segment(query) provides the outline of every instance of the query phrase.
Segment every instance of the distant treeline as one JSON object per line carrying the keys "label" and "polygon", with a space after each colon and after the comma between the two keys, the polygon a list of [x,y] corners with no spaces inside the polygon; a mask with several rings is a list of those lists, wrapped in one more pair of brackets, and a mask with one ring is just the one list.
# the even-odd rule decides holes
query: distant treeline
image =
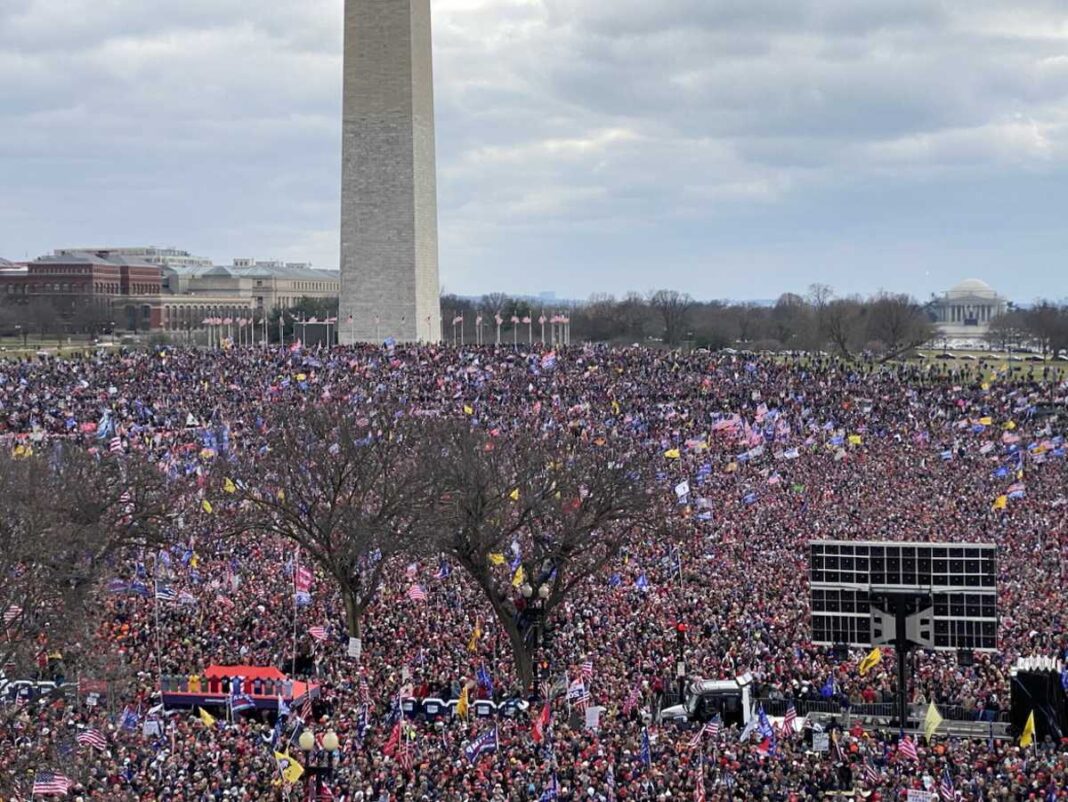
{"label": "distant treeline", "polygon": [[[865,297],[854,295],[840,297],[827,285],[814,284],[805,295],[785,293],[773,305],[719,301],[698,302],[686,293],[661,289],[644,296],[633,292],[621,298],[599,294],[562,311],[570,317],[571,341],[683,344],[714,349],[729,347],[777,351],[791,350],[824,351],[850,357],[865,352],[884,359],[899,357],[925,344],[940,344],[929,306],[906,294],[880,293]],[[1068,306],[1041,300],[1028,309],[1013,309],[993,321],[985,338],[991,347],[1002,349],[1028,347],[1050,356],[1068,348]],[[512,340],[513,317],[534,319],[533,336],[538,340],[537,318],[561,311],[558,307],[496,293],[475,301],[448,294],[442,297],[443,334],[448,341],[451,321],[462,314],[465,321],[465,341],[474,342],[474,318],[481,313],[484,327],[495,327],[494,315],[501,314],[506,343]],[[518,327],[518,339],[525,342],[529,327],[523,322]]]}

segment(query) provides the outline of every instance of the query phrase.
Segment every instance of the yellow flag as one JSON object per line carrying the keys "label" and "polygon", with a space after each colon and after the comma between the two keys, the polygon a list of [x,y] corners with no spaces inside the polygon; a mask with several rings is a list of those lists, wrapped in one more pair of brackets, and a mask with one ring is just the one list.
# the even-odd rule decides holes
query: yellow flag
{"label": "yellow flag", "polygon": [[984,426],[989,426],[993,424],[993,419],[988,416],[984,416],[979,419],[978,423]]}
{"label": "yellow flag", "polygon": [[673,448],[663,452],[666,459],[672,460],[680,458],[680,452],[678,448]]}
{"label": "yellow flag", "polygon": [[190,558],[190,567],[194,569],[198,568],[200,563],[200,558],[198,554],[194,552]]}
{"label": "yellow flag", "polygon": [[991,509],[996,510],[1003,510],[1007,508],[1008,496],[1006,495],[1001,495],[996,498]]}
{"label": "yellow flag", "polygon": [[505,563],[505,558],[503,553],[491,553],[487,556],[491,564],[497,566]]}
{"label": "yellow flag", "polygon": [[1014,421],[1010,420],[1003,424],[1003,428],[1010,431],[1015,429],[1016,425]]}
{"label": "yellow flag", "polygon": [[236,492],[236,486],[233,481],[229,478],[225,478],[223,487],[225,492],[229,494],[232,494]]}
{"label": "yellow flag", "polygon": [[1027,747],[1033,744],[1035,733],[1035,727],[1034,714],[1033,709],[1029,715],[1020,738],[1019,745],[1022,747]]}
{"label": "yellow flag", "polygon": [[882,654],[880,649],[876,647],[861,661],[858,667],[859,674],[862,676],[866,675],[870,670],[881,663],[882,659]]}
{"label": "yellow flag", "polygon": [[514,488],[509,494],[509,498],[514,501],[518,501],[520,498],[520,492],[518,488]]}
{"label": "yellow flag", "polygon": [[273,752],[279,772],[283,780],[288,784],[296,784],[304,774],[304,767],[287,753]]}
{"label": "yellow flag", "polygon": [[295,377],[296,381],[301,382],[306,380],[306,374],[302,373],[298,373]]}
{"label": "yellow flag", "polygon": [[202,500],[201,507],[204,512],[210,514],[213,512],[213,507],[209,500],[205,499]]}
{"label": "yellow flag", "polygon": [[932,736],[943,722],[943,718],[932,701],[927,710],[924,721],[924,736],[930,746]]}
{"label": "yellow flag", "polygon": [[469,710],[469,695],[467,686],[465,684],[458,701],[455,710],[455,716],[466,717]]}
{"label": "yellow flag", "polygon": [[525,580],[525,573],[523,568],[521,565],[517,567],[512,580],[512,587],[519,588]]}
{"label": "yellow flag", "polygon": [[474,411],[472,407],[468,405],[464,405],[463,410],[464,414],[469,416],[473,415]]}
{"label": "yellow flag", "polygon": [[612,400],[612,407],[613,413],[618,415],[620,411],[620,406],[616,400]]}
{"label": "yellow flag", "polygon": [[202,708],[198,707],[198,714],[200,721],[210,728],[214,727],[216,723],[216,718]]}
{"label": "yellow flag", "polygon": [[854,445],[862,445],[862,436],[855,434],[848,436],[848,440],[849,444]]}
{"label": "yellow flag", "polygon": [[480,621],[476,621],[475,626],[472,632],[467,645],[467,651],[471,653],[475,653],[478,647],[478,643],[481,638],[482,634],[480,623]]}

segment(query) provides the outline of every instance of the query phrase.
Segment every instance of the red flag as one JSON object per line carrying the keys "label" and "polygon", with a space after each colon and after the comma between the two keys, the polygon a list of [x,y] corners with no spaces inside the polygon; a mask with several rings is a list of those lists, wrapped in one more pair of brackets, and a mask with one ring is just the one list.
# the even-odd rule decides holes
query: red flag
{"label": "red flag", "polygon": [[386,756],[393,757],[401,743],[402,732],[401,731],[401,723],[399,720],[395,725],[388,740],[382,750]]}
{"label": "red flag", "polygon": [[534,720],[532,730],[532,737],[535,744],[539,744],[543,742],[545,737],[545,730],[548,726],[550,722],[551,711],[549,702],[546,702],[541,712]]}

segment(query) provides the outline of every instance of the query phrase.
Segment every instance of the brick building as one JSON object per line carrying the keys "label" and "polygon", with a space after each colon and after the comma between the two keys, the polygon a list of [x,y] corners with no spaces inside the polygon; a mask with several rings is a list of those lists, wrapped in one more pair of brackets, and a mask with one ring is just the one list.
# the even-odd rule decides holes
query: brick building
{"label": "brick building", "polygon": [[28,304],[37,299],[49,300],[61,316],[90,304],[99,304],[116,328],[129,331],[161,330],[173,334],[189,334],[203,329],[205,319],[262,320],[276,309],[290,309],[304,298],[337,299],[340,286],[339,272],[313,269],[307,264],[237,260],[229,267],[206,264],[178,264],[156,263],[164,257],[152,254],[153,263],[138,255],[161,249],[117,248],[87,251],[64,248],[25,264],[0,260],[0,303]]}
{"label": "brick building", "polygon": [[8,264],[7,268],[0,269],[0,298],[9,303],[27,303],[35,299],[44,299],[71,305],[97,303],[109,306],[118,326],[132,330],[145,330],[159,327],[161,323],[162,268],[139,260],[103,252],[65,252],[52,254],[24,264]]}

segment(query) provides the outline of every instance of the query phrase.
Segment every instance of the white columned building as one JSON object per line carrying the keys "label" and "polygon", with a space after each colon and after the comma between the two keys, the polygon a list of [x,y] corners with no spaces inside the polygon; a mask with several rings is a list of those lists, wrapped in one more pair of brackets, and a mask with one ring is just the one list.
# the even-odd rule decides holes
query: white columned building
{"label": "white columned building", "polygon": [[1008,301],[983,281],[978,279],[967,279],[954,286],[931,304],[931,309],[941,337],[978,338],[984,336],[988,330],[990,322],[1007,311]]}

